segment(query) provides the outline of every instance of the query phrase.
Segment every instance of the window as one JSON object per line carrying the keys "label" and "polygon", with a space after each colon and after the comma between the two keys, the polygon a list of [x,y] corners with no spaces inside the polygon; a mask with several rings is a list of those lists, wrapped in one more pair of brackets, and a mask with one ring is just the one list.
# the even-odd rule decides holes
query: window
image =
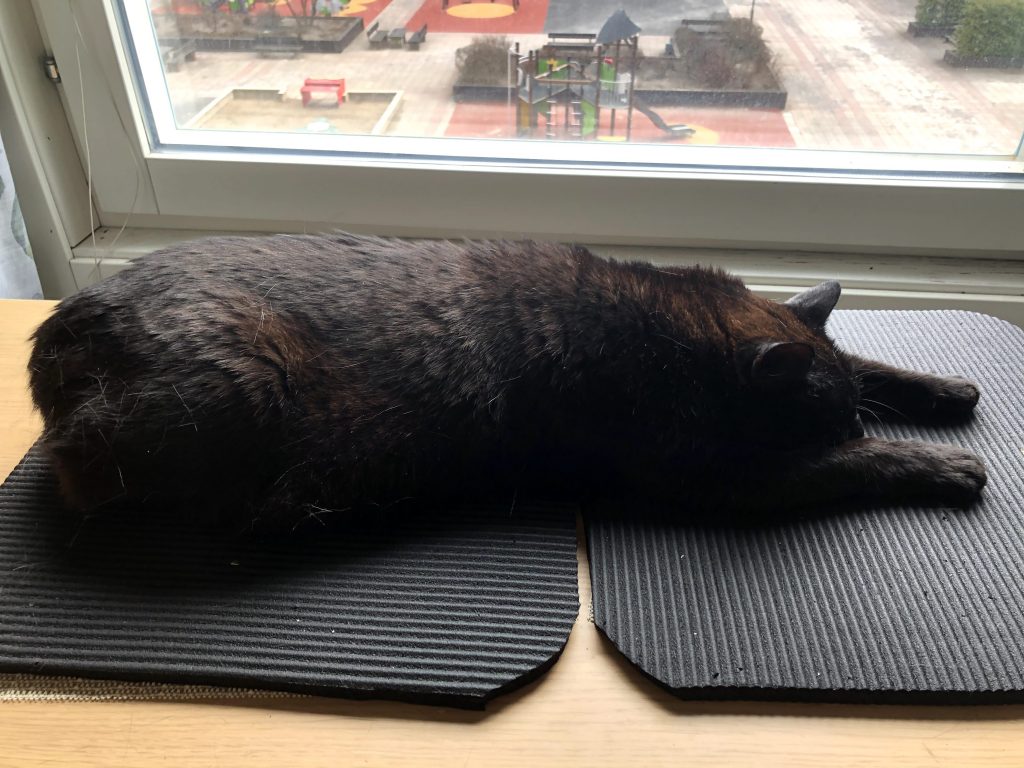
{"label": "window", "polygon": [[[983,55],[987,38],[966,41],[951,18],[935,23],[914,22],[915,16],[935,21],[937,10],[916,12],[912,1],[880,3],[876,0],[747,0],[627,0],[616,4],[577,0],[154,0],[132,3],[120,3],[143,78],[160,143],[205,143],[216,139],[201,132],[245,131],[293,134],[273,139],[234,137],[247,145],[268,141],[278,147],[367,148],[374,144],[328,140],[336,135],[585,141],[588,149],[523,147],[524,157],[599,157],[605,153],[640,159],[651,152],[616,153],[618,143],[655,145],[662,162],[686,164],[688,148],[712,146],[787,148],[1010,157],[1024,134],[1024,86],[1018,65],[1023,55]],[[930,0],[921,7],[948,6],[969,17],[974,7],[950,0]],[[1004,0],[1020,7],[1019,29],[1005,31],[1024,40],[1024,2]],[[479,154],[504,154],[515,149],[476,149]]]}
{"label": "window", "polygon": [[[608,4],[565,0],[496,0],[488,10],[475,0],[378,0],[374,3],[255,2],[155,1],[75,0],[34,6],[62,72],[61,90],[103,223],[115,225],[300,231],[328,226],[419,236],[521,235],[633,246],[698,246],[1017,257],[1022,247],[1015,223],[1024,202],[1024,172],[1017,144],[1024,119],[1022,70],[956,69],[942,61],[943,38],[914,38],[906,32],[914,2],[791,0],[754,3],[693,1],[664,12],[660,0]],[[761,99],[714,107],[666,103],[678,89],[666,71],[695,37],[728,38],[708,9],[761,28],[786,103],[765,101],[772,85],[760,80]],[[481,35],[457,30],[462,22],[498,37],[508,79],[496,102],[456,95],[457,55]],[[639,33],[604,37],[602,30],[620,4]],[[704,15],[684,25],[678,7],[700,6]],[[533,26],[522,33],[511,25],[529,17]],[[340,53],[311,49],[343,43]]]}

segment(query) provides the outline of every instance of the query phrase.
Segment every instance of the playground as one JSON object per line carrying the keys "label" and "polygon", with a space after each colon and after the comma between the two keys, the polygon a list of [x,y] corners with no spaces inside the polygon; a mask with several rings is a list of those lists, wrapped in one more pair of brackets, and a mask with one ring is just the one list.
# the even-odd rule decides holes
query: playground
{"label": "playground", "polygon": [[[501,104],[451,104],[452,43],[477,39],[465,33],[436,33],[424,13],[446,15],[459,24],[479,24],[492,31],[494,25],[511,22],[540,26],[562,0],[498,0],[494,2],[447,0],[420,1],[400,28],[407,40],[410,29],[431,29],[417,53],[378,52],[397,34],[392,24],[409,11],[408,0],[377,1],[383,11],[366,30],[367,34],[335,59],[350,73],[348,81],[368,91],[402,90],[402,108],[393,110],[387,125],[389,134],[617,141],[648,141],[710,144],[735,135],[744,144],[792,145],[783,120],[748,110],[714,110],[704,113],[702,122],[692,127],[682,120],[665,120],[662,108],[653,108],[635,93],[635,67],[641,53],[640,29],[622,10],[612,14],[594,33],[539,33],[516,36],[515,52],[510,46],[508,72],[518,83],[514,113]],[[236,55],[240,67],[236,76],[202,76],[203,88],[212,80],[244,83],[229,99],[218,93],[215,110],[196,91],[204,65],[222,57],[225,64],[231,55],[206,51],[180,73],[190,75],[191,87],[178,88],[179,72],[167,73],[172,94],[181,94],[177,101],[179,124],[212,129],[310,131],[342,133],[369,133],[368,124],[381,128],[371,115],[359,114],[372,107],[341,102],[336,115],[315,120],[299,106],[295,70],[312,77],[336,77],[340,70],[324,68],[330,58],[305,53],[300,59],[258,60]],[[259,90],[282,93],[279,101],[260,104],[236,94]],[[663,48],[665,38],[648,36],[647,47]]]}
{"label": "playground", "polygon": [[[636,27],[636,54],[649,60],[664,56],[670,33],[682,18],[702,18],[724,9],[737,18],[750,17],[750,2],[625,0],[619,2],[562,0],[384,0],[362,4],[352,1],[338,13],[360,13],[367,27],[375,23],[390,41],[424,29],[424,41],[415,50],[390,43],[373,46],[363,33],[340,53],[275,58],[240,52],[203,51],[166,77],[180,126],[233,87],[281,90],[287,103],[296,109],[305,78],[343,78],[354,91],[402,92],[401,103],[386,128],[387,135],[643,142],[909,151],[1008,153],[1016,146],[1024,120],[1024,93],[1018,73],[996,70],[958,70],[942,65],[943,40],[906,37],[906,20],[913,17],[914,0],[776,0],[756,5],[756,19],[769,43],[789,98],[784,109],[711,106],[664,106],[633,97],[631,111],[626,103],[642,69],[633,69],[630,36],[619,39],[618,56],[606,46],[601,57],[549,48],[566,35],[580,35],[585,43],[595,42],[610,9],[623,8]],[[460,103],[453,98],[456,52],[483,36],[505,34],[510,49],[509,74],[516,79],[512,98],[499,95],[484,103]],[[252,130],[273,130],[258,110],[250,115]],[[337,132],[366,132],[340,119],[328,121]],[[291,130],[306,130],[313,121],[303,114]]]}

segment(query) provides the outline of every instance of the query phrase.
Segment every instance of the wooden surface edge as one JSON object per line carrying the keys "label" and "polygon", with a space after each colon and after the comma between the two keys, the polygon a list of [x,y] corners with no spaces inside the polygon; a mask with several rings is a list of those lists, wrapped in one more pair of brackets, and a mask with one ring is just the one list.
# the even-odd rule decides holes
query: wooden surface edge
{"label": "wooden surface edge", "polygon": [[6,478],[38,436],[42,425],[40,417],[32,408],[28,389],[27,364],[30,348],[30,335],[49,314],[57,302],[37,300],[0,300],[0,478]]}

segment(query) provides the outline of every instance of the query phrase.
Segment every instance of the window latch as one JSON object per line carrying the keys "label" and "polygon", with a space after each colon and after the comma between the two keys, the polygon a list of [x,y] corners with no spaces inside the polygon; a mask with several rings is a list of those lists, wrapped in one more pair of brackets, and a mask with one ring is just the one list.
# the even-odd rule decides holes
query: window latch
{"label": "window latch", "polygon": [[48,56],[43,59],[43,67],[44,73],[49,81],[55,85],[61,83],[61,75],[56,60],[53,56]]}

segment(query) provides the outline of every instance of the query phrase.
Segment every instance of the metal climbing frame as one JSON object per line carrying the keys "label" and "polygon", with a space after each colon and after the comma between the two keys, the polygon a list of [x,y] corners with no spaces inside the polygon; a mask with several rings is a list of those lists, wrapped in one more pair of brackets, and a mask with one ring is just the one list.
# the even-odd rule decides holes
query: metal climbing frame
{"label": "metal climbing frame", "polygon": [[[601,133],[601,112],[610,109],[609,134],[614,137],[619,111],[626,111],[626,140],[631,138],[635,74],[638,46],[638,35],[606,44],[596,43],[596,35],[573,33],[552,33],[543,47],[521,55],[518,44],[509,51],[510,99],[516,98],[516,134],[521,137],[535,137],[542,127],[544,138],[596,139]],[[592,119],[586,114],[592,109]]]}

